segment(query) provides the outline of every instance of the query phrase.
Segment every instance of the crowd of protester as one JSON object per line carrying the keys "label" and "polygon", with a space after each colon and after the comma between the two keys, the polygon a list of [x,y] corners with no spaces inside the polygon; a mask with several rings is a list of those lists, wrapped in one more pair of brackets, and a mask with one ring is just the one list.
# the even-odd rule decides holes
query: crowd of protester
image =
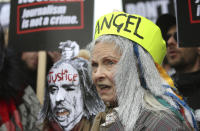
{"label": "crowd of protester", "polygon": [[[60,48],[63,52],[47,52],[46,83],[43,106],[39,101],[36,95],[36,91],[38,60],[38,52],[18,52],[6,46],[3,28],[0,26],[0,131],[91,131],[148,131],[172,131],[176,130],[187,131],[198,130],[200,119],[200,103],[199,99],[200,93],[200,47],[179,47],[177,41],[176,18],[170,14],[165,14],[159,17],[156,24],[141,16],[122,12],[114,12],[99,18],[96,27],[94,41],[87,45],[87,50],[80,50],[79,54],[74,53],[75,44],[70,40],[62,43]],[[138,28],[134,28],[122,27],[118,28],[111,23],[110,28],[101,28],[104,20],[113,16],[129,16],[120,20],[124,25],[128,23],[133,26],[128,19],[135,18],[143,21]],[[130,33],[136,35],[131,37]]]}

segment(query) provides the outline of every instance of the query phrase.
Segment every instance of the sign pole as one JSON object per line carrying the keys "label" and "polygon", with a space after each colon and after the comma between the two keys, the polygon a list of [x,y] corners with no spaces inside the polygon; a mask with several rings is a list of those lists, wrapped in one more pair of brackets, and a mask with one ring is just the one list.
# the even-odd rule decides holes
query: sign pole
{"label": "sign pole", "polygon": [[46,63],[47,55],[45,51],[39,51],[38,54],[38,63],[37,78],[37,86],[36,93],[37,91],[37,96],[41,104],[43,104],[44,96],[45,88],[46,68]]}

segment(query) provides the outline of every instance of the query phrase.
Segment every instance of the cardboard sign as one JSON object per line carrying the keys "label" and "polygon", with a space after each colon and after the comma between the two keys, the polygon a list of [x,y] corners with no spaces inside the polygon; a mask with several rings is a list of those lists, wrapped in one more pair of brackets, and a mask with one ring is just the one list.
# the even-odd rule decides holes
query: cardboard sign
{"label": "cardboard sign", "polygon": [[9,46],[13,46],[15,48],[20,51],[27,51],[50,50],[58,50],[58,45],[61,41],[72,40],[76,41],[82,48],[92,40],[93,20],[93,8],[94,4],[93,1],[87,0],[28,0],[12,0],[11,3],[11,20],[9,34]]}
{"label": "cardboard sign", "polygon": [[200,30],[200,0],[176,0],[176,15],[177,19],[178,41],[180,47],[187,47],[200,46],[200,36],[199,38]]}
{"label": "cardboard sign", "polygon": [[154,22],[156,22],[157,18],[161,15],[167,13],[174,14],[174,4],[173,0],[123,0],[123,7],[124,11],[130,14],[137,14],[147,18]]}

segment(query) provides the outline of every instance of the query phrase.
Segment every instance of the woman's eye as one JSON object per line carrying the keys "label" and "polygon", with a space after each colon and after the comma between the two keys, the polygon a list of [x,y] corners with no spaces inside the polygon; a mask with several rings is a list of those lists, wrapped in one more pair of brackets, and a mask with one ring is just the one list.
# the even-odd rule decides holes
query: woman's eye
{"label": "woman's eye", "polygon": [[93,68],[98,66],[98,64],[94,62],[93,61],[91,65]]}
{"label": "woman's eye", "polygon": [[91,64],[92,68],[92,72],[96,72],[97,68],[98,68],[98,64],[96,62],[92,62]]}
{"label": "woman's eye", "polygon": [[112,61],[109,61],[108,64],[113,65],[111,64],[116,64]]}
{"label": "woman's eye", "polygon": [[116,64],[117,63],[111,60],[107,60],[106,59],[105,64],[110,65]]}

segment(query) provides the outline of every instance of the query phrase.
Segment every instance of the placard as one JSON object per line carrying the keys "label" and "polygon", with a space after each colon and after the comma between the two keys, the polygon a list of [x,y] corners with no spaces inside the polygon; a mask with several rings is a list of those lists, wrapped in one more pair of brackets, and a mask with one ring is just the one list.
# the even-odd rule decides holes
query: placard
{"label": "placard", "polygon": [[200,9],[200,0],[176,0],[176,13],[178,36],[178,42],[180,47],[187,47],[200,46]]}
{"label": "placard", "polygon": [[93,12],[94,2],[89,0],[12,0],[11,3],[11,19],[9,31],[9,45],[20,51],[27,51],[50,50],[58,50],[58,43],[69,40],[76,41],[82,48],[86,45],[92,40],[93,22]]}
{"label": "placard", "polygon": [[174,4],[173,0],[123,0],[123,9],[126,13],[133,14],[137,14],[145,17],[149,19],[154,22],[156,22],[157,19],[160,15],[168,13],[173,14],[174,14]]}

